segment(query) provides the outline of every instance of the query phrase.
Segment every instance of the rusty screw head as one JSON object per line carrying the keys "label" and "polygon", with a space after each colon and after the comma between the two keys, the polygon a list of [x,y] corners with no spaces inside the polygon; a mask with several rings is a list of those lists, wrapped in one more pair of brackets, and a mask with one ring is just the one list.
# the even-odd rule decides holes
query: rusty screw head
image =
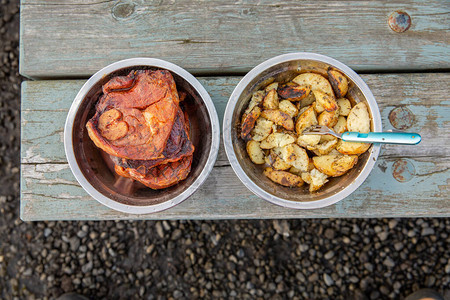
{"label": "rusty screw head", "polygon": [[415,122],[415,117],[413,113],[408,108],[404,107],[399,107],[392,110],[389,115],[389,120],[393,127],[399,130],[404,130],[411,127]]}
{"label": "rusty screw head", "polygon": [[393,164],[392,171],[393,176],[397,181],[401,182],[405,182],[409,181],[414,177],[415,173],[415,168],[413,164],[408,160],[403,159],[399,159]]}
{"label": "rusty screw head", "polygon": [[411,18],[406,12],[400,11],[395,11],[389,16],[388,23],[391,29],[394,31],[399,33],[407,31],[410,28],[411,24]]}

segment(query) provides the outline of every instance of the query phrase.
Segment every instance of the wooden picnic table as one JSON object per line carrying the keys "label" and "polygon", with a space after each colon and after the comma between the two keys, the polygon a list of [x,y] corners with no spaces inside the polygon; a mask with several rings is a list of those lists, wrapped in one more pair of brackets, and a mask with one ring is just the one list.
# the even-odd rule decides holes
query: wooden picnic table
{"label": "wooden picnic table", "polygon": [[[21,114],[21,218],[26,221],[39,220],[168,219],[302,218],[355,217],[450,217],[449,185],[450,145],[450,88],[449,1],[285,1],[281,2],[267,1],[145,1],[137,0],[105,1],[75,0],[69,1],[21,0],[20,73],[32,80],[22,83]],[[130,57],[154,57],[172,62],[188,70],[198,78],[213,99],[221,122],[229,96],[243,75],[256,65],[269,58],[290,52],[315,52],[333,57],[348,65],[361,75],[372,91],[380,107],[384,130],[397,129],[420,133],[423,141],[417,146],[386,145],[368,179],[352,195],[332,206],[314,210],[297,210],[282,208],[262,200],[247,190],[234,173],[221,146],[216,164],[209,177],[199,190],[181,204],[162,212],[144,215],[132,215],[114,211],[99,203],[86,193],[72,175],[64,153],[63,128],[68,110],[77,92],[89,76],[110,63]],[[405,11],[411,18],[411,28],[401,33],[393,31],[388,24],[388,18],[394,11]]]}

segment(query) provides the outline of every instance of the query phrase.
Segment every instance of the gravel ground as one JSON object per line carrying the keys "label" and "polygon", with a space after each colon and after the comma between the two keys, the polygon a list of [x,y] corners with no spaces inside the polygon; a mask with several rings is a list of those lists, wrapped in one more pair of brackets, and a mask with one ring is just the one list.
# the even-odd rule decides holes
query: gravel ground
{"label": "gravel ground", "polygon": [[450,299],[450,277],[449,246],[450,219],[366,219],[231,221],[164,221],[130,222],[126,221],[82,222],[46,222],[24,223],[18,218],[19,202],[19,145],[20,141],[19,86],[22,79],[18,73],[19,15],[18,1],[0,1],[0,211],[0,299],[53,299],[65,292],[75,291],[94,299],[184,299],[197,298],[340,299],[400,299],[412,292],[424,287],[434,288]]}

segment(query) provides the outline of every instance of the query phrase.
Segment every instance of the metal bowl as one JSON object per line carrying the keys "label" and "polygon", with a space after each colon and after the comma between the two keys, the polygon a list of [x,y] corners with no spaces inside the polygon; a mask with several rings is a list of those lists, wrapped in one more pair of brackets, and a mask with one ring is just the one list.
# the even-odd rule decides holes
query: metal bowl
{"label": "metal bowl", "polygon": [[[80,184],[94,199],[111,208],[123,212],[137,214],[144,214],[160,211],[175,206],[193,194],[206,179],[213,167],[217,156],[220,140],[220,131],[218,117],[212,101],[208,93],[195,77],[180,67],[163,60],[150,58],[132,58],[113,63],[94,74],[82,87],[75,98],[67,116],[64,133],[64,143],[67,160],[74,175]],[[95,105],[101,94],[101,86],[111,78],[120,75],[126,75],[132,70],[138,69],[165,69],[170,71],[174,78],[178,89],[184,90],[188,95],[184,101],[183,105],[189,116],[191,131],[191,139],[195,147],[191,171],[186,179],[171,187],[160,190],[153,190],[136,181],[118,176],[114,171],[113,164],[109,158],[103,151],[96,147],[89,137],[85,126],[87,121],[94,115]]]}
{"label": "metal bowl", "polygon": [[223,136],[226,153],[233,169],[245,186],[258,196],[272,203],[285,207],[299,209],[311,209],[324,207],[335,203],[345,198],[358,188],[365,180],[374,166],[380,151],[380,144],[373,144],[367,152],[361,155],[356,166],[341,177],[329,178],[329,182],[317,192],[310,194],[307,188],[290,188],[281,186],[271,181],[262,174],[264,166],[253,164],[248,157],[244,141],[239,136],[237,130],[240,119],[250,100],[252,93],[264,87],[272,81],[285,82],[292,79],[298,74],[306,72],[315,72],[326,76],[326,72],[329,67],[337,69],[346,75],[349,80],[349,90],[346,97],[355,104],[362,101],[367,104],[371,118],[372,131],[378,132],[383,131],[379,109],[373,95],[363,80],[352,70],[341,62],[326,56],[312,53],[292,53],[271,58],[252,69],[239,83],[234,90],[228,102],[225,112],[223,124]]}

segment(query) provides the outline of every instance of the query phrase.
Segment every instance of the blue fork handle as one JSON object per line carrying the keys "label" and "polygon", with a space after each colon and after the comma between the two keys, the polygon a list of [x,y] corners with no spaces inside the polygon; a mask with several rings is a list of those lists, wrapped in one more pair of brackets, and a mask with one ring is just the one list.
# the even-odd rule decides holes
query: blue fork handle
{"label": "blue fork handle", "polygon": [[342,140],[350,142],[378,143],[397,144],[405,144],[414,145],[420,143],[421,139],[420,135],[416,133],[394,132],[372,132],[368,133],[348,132],[344,132],[342,135]]}

